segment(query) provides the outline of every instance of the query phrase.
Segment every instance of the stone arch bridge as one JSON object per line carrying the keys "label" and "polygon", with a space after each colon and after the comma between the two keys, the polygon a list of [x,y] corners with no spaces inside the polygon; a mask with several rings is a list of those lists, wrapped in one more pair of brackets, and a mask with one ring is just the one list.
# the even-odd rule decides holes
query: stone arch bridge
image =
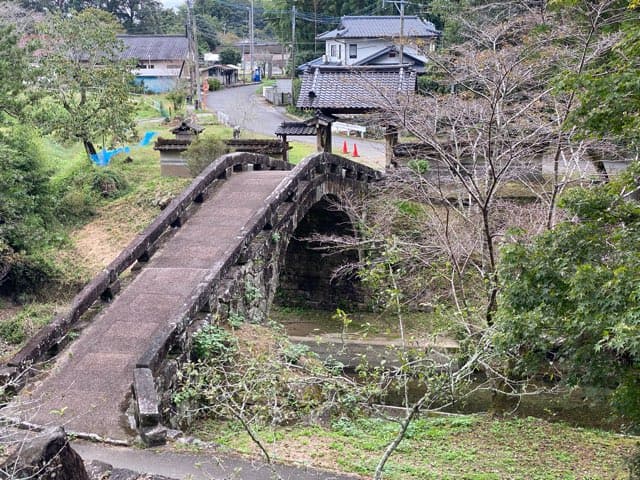
{"label": "stone arch bridge", "polygon": [[42,426],[60,423],[78,436],[129,443],[138,432],[148,444],[164,441],[163,412],[170,401],[170,390],[180,363],[188,359],[191,335],[207,311],[223,317],[235,312],[255,322],[265,318],[279,284],[282,295],[328,306],[335,305],[341,297],[354,298],[351,282],[328,286],[332,261],[319,261],[317,252],[300,239],[311,233],[348,233],[352,227],[345,214],[328,207],[328,200],[349,191],[362,191],[369,183],[379,179],[382,173],[338,156],[322,153],[309,156],[296,166],[261,155],[237,152],[218,158],[160,214],[158,218],[76,296],[69,311],[41,330],[1,371],[5,384],[20,390],[2,414],[18,422]]}

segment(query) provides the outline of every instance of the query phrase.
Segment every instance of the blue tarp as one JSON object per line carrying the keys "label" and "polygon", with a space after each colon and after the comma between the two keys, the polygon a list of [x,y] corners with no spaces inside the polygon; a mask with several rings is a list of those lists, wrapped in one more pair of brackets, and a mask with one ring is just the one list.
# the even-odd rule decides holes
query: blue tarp
{"label": "blue tarp", "polygon": [[151,131],[147,131],[142,139],[139,144],[139,146],[146,146],[150,144],[152,139],[156,134],[158,132]]}
{"label": "blue tarp", "polygon": [[120,153],[130,153],[130,147],[126,146],[127,147],[120,147],[113,150],[109,150],[103,149],[95,154],[90,155],[91,159],[96,165],[100,166],[104,166],[108,165],[112,157]]}
{"label": "blue tarp", "polygon": [[[130,153],[130,149],[129,145],[124,147],[120,147],[113,150],[109,150],[103,149],[95,154],[90,155],[91,160],[98,166],[104,166],[108,165],[112,157],[120,153]],[[139,146],[148,146],[153,138],[158,132],[152,131],[146,131],[142,139],[139,143]]]}

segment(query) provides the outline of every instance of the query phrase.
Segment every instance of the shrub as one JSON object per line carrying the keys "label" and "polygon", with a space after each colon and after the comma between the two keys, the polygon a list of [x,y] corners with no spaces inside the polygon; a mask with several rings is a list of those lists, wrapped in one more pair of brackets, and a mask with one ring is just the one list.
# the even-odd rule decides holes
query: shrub
{"label": "shrub", "polygon": [[226,144],[217,136],[202,136],[193,142],[184,154],[187,159],[187,162],[190,172],[194,177],[198,175],[214,160],[228,152]]}
{"label": "shrub", "polygon": [[[183,88],[178,87],[173,90],[167,94],[167,99],[172,103],[175,115],[177,115],[182,109],[185,103],[187,94]],[[166,117],[166,112],[164,112],[164,113]]]}
{"label": "shrub", "polygon": [[11,261],[9,271],[2,284],[2,290],[8,293],[23,293],[32,294],[37,292],[46,285],[54,281],[58,276],[58,269],[50,258],[43,253],[26,254],[20,253],[8,257]]}
{"label": "shrub", "polygon": [[58,215],[61,221],[68,224],[72,224],[89,218],[95,214],[95,206],[90,194],[82,189],[71,189],[64,193],[58,204]]}
{"label": "shrub", "polygon": [[222,89],[222,84],[219,79],[215,78],[209,78],[208,81],[209,90],[212,91],[217,91],[221,89]]}
{"label": "shrub", "polygon": [[22,321],[18,317],[14,317],[7,320],[0,322],[0,337],[6,342],[12,345],[16,345],[19,344],[26,339],[26,333],[24,325]]}
{"label": "shrub", "polygon": [[128,185],[124,177],[118,172],[114,170],[101,168],[93,168],[87,179],[87,183],[94,192],[105,198],[113,198],[117,197],[126,191]]}
{"label": "shrub", "polygon": [[203,359],[216,358],[217,360],[224,361],[230,357],[236,349],[233,336],[228,332],[219,326],[210,324],[206,324],[203,328],[194,335],[193,344],[193,353],[199,359]]}

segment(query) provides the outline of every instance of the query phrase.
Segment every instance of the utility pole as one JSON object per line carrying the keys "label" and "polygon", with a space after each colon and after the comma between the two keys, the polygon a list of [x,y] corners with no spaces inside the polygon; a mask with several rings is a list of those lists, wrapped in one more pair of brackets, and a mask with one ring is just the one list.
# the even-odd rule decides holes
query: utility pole
{"label": "utility pole", "polygon": [[189,51],[188,53],[189,79],[189,91],[191,99],[195,98],[194,97],[195,91],[194,85],[195,77],[193,69],[193,60],[192,37],[192,24],[191,17],[192,13],[191,8],[191,1],[187,0],[186,4],[187,6],[187,12],[186,31],[188,43],[188,47]]}
{"label": "utility pole", "polygon": [[403,61],[404,39],[404,13],[405,1],[403,0],[401,1],[400,2],[400,53],[400,62],[401,66],[404,62]]}
{"label": "utility pole", "polygon": [[254,35],[254,0],[251,0],[250,13],[250,54],[250,70],[251,80],[253,80],[254,64],[254,44],[255,40]]}
{"label": "utility pole", "polygon": [[408,3],[407,0],[383,0],[383,7],[388,3],[393,3],[398,10],[400,14],[400,38],[399,40],[400,44],[399,48],[400,58],[399,60],[401,65],[403,64],[404,36],[404,26],[405,8],[405,4]]}
{"label": "utility pole", "polygon": [[199,65],[198,45],[197,36],[197,26],[195,12],[192,16],[193,26],[193,42],[194,50],[193,48],[194,60],[195,81],[196,95],[196,100],[195,109],[202,109],[202,91],[200,78]]}
{"label": "utility pole", "polygon": [[189,48],[189,59],[191,64],[190,75],[190,89],[192,98],[195,102],[195,108],[197,109],[201,107],[202,101],[202,94],[200,86],[197,39],[196,24],[195,16],[192,7],[192,0],[187,0],[187,33]]}
{"label": "utility pole", "polygon": [[293,94],[293,81],[295,78],[295,46],[296,24],[296,7],[294,4],[292,7],[292,15],[291,26],[292,30],[291,61],[291,68],[292,90]]}

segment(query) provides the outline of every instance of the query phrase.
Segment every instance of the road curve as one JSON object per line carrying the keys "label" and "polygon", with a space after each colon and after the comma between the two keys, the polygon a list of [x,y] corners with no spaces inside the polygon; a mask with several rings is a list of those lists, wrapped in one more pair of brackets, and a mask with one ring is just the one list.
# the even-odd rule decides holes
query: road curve
{"label": "road curve", "polygon": [[[208,109],[215,112],[221,112],[228,115],[230,125],[239,125],[243,130],[269,136],[273,135],[277,127],[284,121],[293,121],[285,115],[283,109],[277,108],[270,104],[260,95],[256,93],[262,87],[258,85],[248,85],[240,87],[230,88],[207,93],[205,101]],[[333,134],[333,153],[340,155],[342,151],[343,142],[347,141],[349,151],[352,152],[353,144],[356,144],[360,158],[355,160],[377,169],[383,169],[385,160],[385,148],[384,143],[375,142],[353,137],[347,137]],[[302,137],[289,137],[295,140],[306,143],[316,144],[316,137]]]}

